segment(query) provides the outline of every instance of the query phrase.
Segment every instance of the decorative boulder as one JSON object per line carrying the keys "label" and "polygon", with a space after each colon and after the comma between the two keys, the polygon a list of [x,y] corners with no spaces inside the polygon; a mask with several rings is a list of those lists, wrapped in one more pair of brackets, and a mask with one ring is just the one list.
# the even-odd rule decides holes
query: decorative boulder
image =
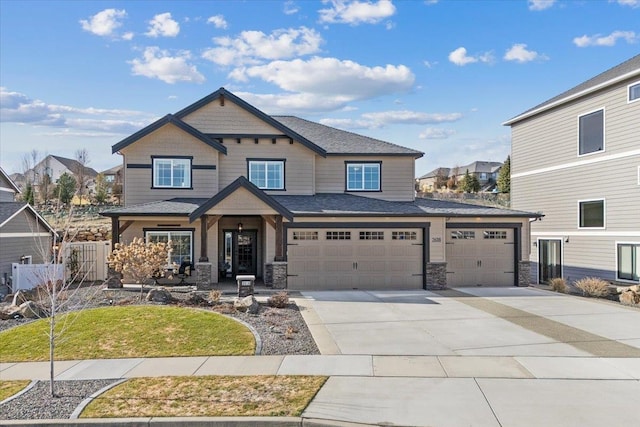
{"label": "decorative boulder", "polygon": [[33,318],[31,319],[47,317],[46,311],[39,305],[32,301],[26,301],[19,306],[17,311],[22,317],[27,318]]}
{"label": "decorative boulder", "polygon": [[250,314],[257,314],[259,310],[259,305],[253,295],[248,296],[243,298],[238,298],[234,300],[234,307],[237,311],[246,312]]}
{"label": "decorative boulder", "polygon": [[207,301],[204,297],[199,294],[194,292],[190,292],[186,301],[188,304],[197,306],[208,305]]}
{"label": "decorative boulder", "polygon": [[146,301],[156,302],[164,304],[171,302],[173,298],[170,292],[165,289],[159,288],[161,289],[154,289],[150,290],[146,297]]}

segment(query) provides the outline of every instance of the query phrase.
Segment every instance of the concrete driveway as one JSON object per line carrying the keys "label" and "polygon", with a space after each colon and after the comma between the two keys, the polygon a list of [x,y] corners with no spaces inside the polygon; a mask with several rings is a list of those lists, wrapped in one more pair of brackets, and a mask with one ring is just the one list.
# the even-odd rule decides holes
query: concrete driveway
{"label": "concrete driveway", "polygon": [[438,292],[420,291],[345,291],[305,292],[299,304],[306,307],[306,320],[323,354],[375,355],[502,356],[640,357],[640,310],[622,306],[608,302],[557,294],[534,288],[514,288],[462,288]]}

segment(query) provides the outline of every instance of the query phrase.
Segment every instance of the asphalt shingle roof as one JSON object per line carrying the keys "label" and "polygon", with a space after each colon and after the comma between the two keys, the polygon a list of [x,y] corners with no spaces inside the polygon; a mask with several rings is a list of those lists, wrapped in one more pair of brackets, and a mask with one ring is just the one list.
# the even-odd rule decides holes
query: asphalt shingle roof
{"label": "asphalt shingle roof", "polygon": [[0,224],[4,223],[8,219],[17,212],[25,206],[25,202],[0,202]]}
{"label": "asphalt shingle roof", "polygon": [[121,216],[125,215],[140,216],[156,216],[160,215],[179,216],[187,216],[193,211],[209,199],[203,198],[175,198],[169,200],[157,201],[106,210],[100,214],[104,216]]}
{"label": "asphalt shingle roof", "polygon": [[411,155],[417,158],[423,156],[422,152],[377,139],[353,133],[317,123],[293,116],[271,116],[276,120],[300,135],[322,148],[329,154],[380,154],[403,155]]}

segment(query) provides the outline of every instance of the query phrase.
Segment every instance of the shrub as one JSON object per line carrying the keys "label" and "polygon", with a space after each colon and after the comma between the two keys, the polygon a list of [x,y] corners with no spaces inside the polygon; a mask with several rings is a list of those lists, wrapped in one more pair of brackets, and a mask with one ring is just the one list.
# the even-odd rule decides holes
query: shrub
{"label": "shrub", "polygon": [[160,242],[156,243],[149,242],[145,243],[143,239],[135,237],[130,244],[116,243],[114,249],[108,258],[108,263],[111,268],[127,277],[131,278],[136,283],[143,283],[144,279],[149,279],[163,271],[168,259],[168,255],[171,251],[171,242],[165,243]]}
{"label": "shrub", "polygon": [[579,280],[574,283],[575,286],[582,291],[583,295],[591,297],[605,297],[610,294],[609,283],[599,278],[592,277],[588,277]]}
{"label": "shrub", "polygon": [[555,292],[563,293],[567,293],[567,285],[565,279],[561,278],[552,278],[550,282],[551,289]]}
{"label": "shrub", "polygon": [[289,299],[288,294],[286,291],[282,291],[275,294],[268,298],[267,302],[269,306],[277,308],[285,308],[287,307],[289,303]]}
{"label": "shrub", "polygon": [[216,289],[209,291],[208,298],[209,302],[213,304],[218,304],[220,301],[222,294],[221,290]]}

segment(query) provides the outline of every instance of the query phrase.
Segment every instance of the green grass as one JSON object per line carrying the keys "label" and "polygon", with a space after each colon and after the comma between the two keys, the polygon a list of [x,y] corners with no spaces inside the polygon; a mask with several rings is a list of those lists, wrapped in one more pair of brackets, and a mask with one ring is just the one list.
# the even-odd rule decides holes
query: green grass
{"label": "green grass", "polygon": [[[55,355],[56,360],[72,360],[106,358],[192,356],[219,355],[251,355],[255,353],[255,341],[251,332],[242,324],[216,313],[186,308],[162,306],[126,306],[91,309],[65,315],[78,317],[69,326],[56,348]],[[0,362],[43,361],[48,360],[49,341],[46,335],[49,326],[48,319],[43,319],[0,333]],[[64,316],[60,316],[59,325],[64,322]]]}
{"label": "green grass", "polygon": [[20,391],[26,387],[30,382],[29,380],[15,380],[11,381],[0,381],[0,402],[12,396]]}
{"label": "green grass", "polygon": [[181,377],[136,378],[127,381],[109,390],[90,403],[81,414],[81,418],[146,417],[162,417],[183,416],[187,417],[222,416],[300,416],[303,411],[326,381],[326,377],[309,376],[191,376]]}

